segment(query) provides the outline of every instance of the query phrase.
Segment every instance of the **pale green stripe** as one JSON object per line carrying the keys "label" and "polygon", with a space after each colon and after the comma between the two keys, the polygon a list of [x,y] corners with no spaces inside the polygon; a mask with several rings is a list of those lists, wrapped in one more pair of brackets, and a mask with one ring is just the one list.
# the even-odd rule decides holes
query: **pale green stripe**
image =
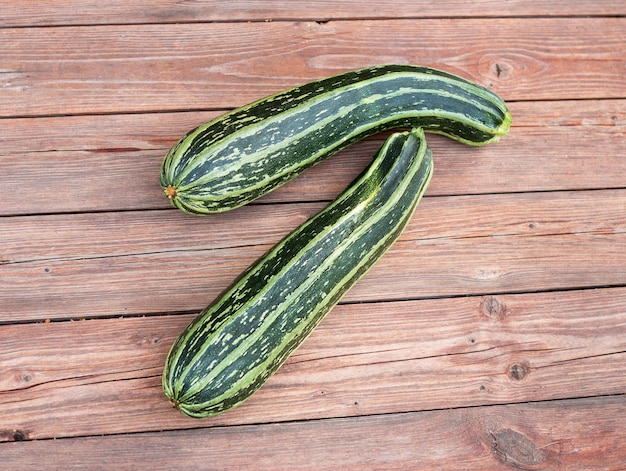
{"label": "pale green stripe", "polygon": [[[394,207],[397,201],[401,199],[406,188],[411,182],[411,178],[404,178],[401,183],[394,191],[391,198],[375,213],[337,247],[332,255],[325,260],[315,271],[308,280],[291,293],[274,313],[265,320],[261,328],[257,329],[246,341],[241,343],[231,354],[236,356],[245,351],[262,336],[263,336],[269,327],[287,308],[291,308],[294,299],[298,299],[308,288],[312,284],[331,267],[342,252],[342,247],[349,246],[362,237],[363,233],[369,231],[379,220],[384,218],[390,207]],[[195,389],[190,388],[184,396],[180,398],[181,402],[186,398],[195,394],[201,390],[226,367],[228,358],[225,358],[222,362],[212,369],[210,374],[204,377],[202,382],[199,382]],[[419,168],[424,157],[426,144],[422,137],[419,151],[421,155],[414,163],[411,170],[407,170],[406,175],[411,176],[415,173],[415,168]],[[316,240],[312,240],[299,254],[315,246]],[[374,250],[387,240],[383,239],[370,250]],[[331,292],[335,292],[340,288],[341,282]],[[324,237],[327,232],[323,232],[317,239]],[[352,212],[360,211],[362,209],[354,208]],[[362,266],[358,264],[352,273]],[[277,276],[289,268],[289,265],[282,271]]]}
{"label": "pale green stripe", "polygon": [[[470,93],[490,101],[494,107],[506,115],[507,109],[502,107],[502,101],[496,95],[480,86],[469,83],[461,79],[454,79],[449,77],[419,72],[392,72],[387,74],[374,77],[317,95],[297,107],[266,118],[250,126],[246,126],[228,135],[228,143],[243,137],[247,137],[257,132],[258,128],[263,127],[268,123],[275,123],[279,125],[283,120],[292,118],[296,114],[302,113],[303,108],[340,96],[342,92],[350,91],[368,87],[373,83],[380,83],[388,81],[394,81],[403,76],[421,81],[446,83],[460,88]],[[418,93],[422,92],[431,93],[438,93],[444,96],[452,96],[485,111],[493,112],[493,109],[475,101],[469,100],[465,97],[460,97],[449,92],[438,90],[436,86],[431,89],[418,89],[407,87],[404,92],[397,95]],[[210,122],[200,127],[186,139],[187,146],[182,146],[177,150],[175,162],[178,162],[193,140],[209,126]],[[180,183],[196,166],[203,165],[210,156],[211,152],[206,152],[205,148],[204,158],[198,158],[185,171],[180,173],[175,183]],[[477,125],[476,129],[485,132],[493,131],[485,126]],[[234,111],[250,108],[263,100],[263,99]],[[196,183],[178,188],[182,191],[199,183]],[[225,172],[217,172],[208,174],[213,178]],[[337,116],[331,116],[323,122],[326,123],[332,121]],[[357,103],[347,110],[348,113],[361,104]],[[300,135],[310,132],[310,128],[304,128]],[[258,159],[268,154],[259,152]],[[220,145],[220,142],[212,144],[209,148]],[[170,166],[171,170],[176,167],[175,163]],[[271,147],[279,150],[282,146]],[[451,115],[460,117],[469,115]],[[425,112],[429,116],[432,112]],[[289,143],[294,139],[290,138]]]}
{"label": "pale green stripe", "polygon": [[[254,382],[269,365],[273,364],[277,357],[285,352],[276,348],[274,353],[265,361],[247,372],[237,383],[242,389]],[[411,218],[413,210],[398,221],[390,232],[368,251],[373,253],[382,246],[389,244],[389,240],[397,237],[396,230],[405,227]],[[355,275],[363,266],[370,262],[368,258],[356,266],[328,293],[326,299],[333,299],[334,295],[346,285],[346,281],[351,282],[356,282]],[[374,224],[385,217],[386,211],[382,208],[377,214],[381,215],[373,221],[368,221],[367,226],[362,226],[354,235],[347,239],[342,246],[350,246],[361,238],[365,232],[369,231]],[[186,404],[185,408],[191,411],[200,411],[208,405],[215,405],[229,398],[233,391],[228,391],[223,394],[203,403]],[[423,181],[417,196],[417,200],[411,205],[411,210],[417,206],[424,193],[432,175],[433,166],[431,159],[427,174]],[[287,344],[294,338],[300,335],[303,330],[309,325],[305,322],[301,322],[300,328],[293,330],[283,338],[283,344]],[[317,272],[322,276],[332,265],[336,256],[326,260]],[[224,369],[227,365],[206,381],[191,394],[186,394],[185,398],[199,392],[218,374]],[[394,193],[395,197],[391,204],[384,207],[394,206],[404,195]],[[319,310],[329,309],[333,308],[325,303],[319,306]],[[281,310],[281,314],[286,309],[292,307],[289,305]],[[314,317],[316,312],[312,312],[308,318]],[[298,296],[307,290],[302,288]],[[256,335],[255,341],[264,333]],[[232,354],[241,353],[239,349]],[[420,159],[418,169],[423,159]],[[243,398],[242,402],[248,398]],[[318,318],[317,322],[322,321]]]}
{"label": "pale green stripe", "polygon": [[[372,173],[376,172],[382,159],[379,159],[377,164],[367,168],[363,176],[357,184],[351,186],[336,199],[333,203],[323,210],[323,212],[331,211],[338,205],[346,199],[352,196],[359,188],[362,182],[370,178]],[[275,245],[264,258],[264,262],[268,263],[277,256],[277,254],[284,245],[288,243],[288,238]],[[227,302],[236,292],[241,284],[253,274],[250,273],[221,297],[220,303]],[[321,232],[298,252],[294,258],[296,258],[307,251],[321,239],[325,237],[326,232]],[[268,285],[260,291],[243,306],[247,306],[255,302],[269,291],[270,286]],[[316,223],[313,217],[304,223],[290,235],[294,236],[310,225]],[[200,351],[189,364],[187,368],[181,372],[180,377],[185,377],[191,365],[199,359],[202,355],[204,351]],[[198,331],[204,329],[204,323],[199,323],[186,335],[187,340]],[[352,217],[352,213],[347,213],[337,220],[336,225],[340,225],[344,221]],[[285,271],[289,269],[289,264],[274,276],[278,277],[282,275]],[[206,340],[207,344],[219,334],[217,332]],[[179,352],[174,359],[173,363],[177,362],[181,352]],[[389,145],[389,143],[385,143],[385,150]]]}

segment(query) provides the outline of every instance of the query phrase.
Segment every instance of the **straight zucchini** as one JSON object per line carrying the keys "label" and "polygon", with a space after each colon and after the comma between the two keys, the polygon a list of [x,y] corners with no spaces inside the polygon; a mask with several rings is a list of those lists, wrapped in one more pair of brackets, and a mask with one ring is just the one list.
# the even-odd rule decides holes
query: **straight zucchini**
{"label": "straight zucchini", "polygon": [[381,131],[397,128],[422,127],[425,131],[442,134],[469,145],[482,145],[496,141],[509,130],[512,118],[503,100],[490,90],[458,76],[432,68],[408,65],[386,65],[356,70],[309,83],[265,98],[221,116],[192,130],[174,145],[162,162],[160,178],[161,186],[173,205],[188,213],[203,214],[231,210],[258,198],[300,174],[305,170],[358,140]]}
{"label": "straight zucchini", "polygon": [[321,320],[354,284],[393,244],[410,219],[431,178],[433,167],[431,154],[426,144],[422,129],[392,134],[385,142],[371,163],[355,181],[328,206],[292,232],[255,263],[220,297],[211,304],[185,329],[174,343],[166,360],[162,379],[164,392],[171,402],[184,413],[193,417],[207,417],[232,409],[253,394],[284,362]]}

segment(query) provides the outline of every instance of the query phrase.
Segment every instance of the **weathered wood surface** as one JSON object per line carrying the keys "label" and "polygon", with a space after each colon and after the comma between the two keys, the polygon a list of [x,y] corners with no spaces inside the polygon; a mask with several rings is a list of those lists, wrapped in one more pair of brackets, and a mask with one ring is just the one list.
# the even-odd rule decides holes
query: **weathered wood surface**
{"label": "weathered wood surface", "polygon": [[[227,214],[194,219],[173,210],[38,216],[8,218],[0,229],[7,251],[0,269],[0,292],[6,310],[0,314],[0,322],[143,314],[199,310],[226,288],[233,279],[288,232],[322,207],[321,202],[295,205],[257,205]],[[370,272],[343,298],[347,302],[366,302],[420,298],[599,287],[623,285],[626,277],[626,190],[597,190],[591,191],[507,194],[426,198],[397,243]]]}
{"label": "weathered wood surface", "polygon": [[20,2],[6,9],[0,19],[0,26],[30,26],[103,24],[232,21],[261,21],[303,19],[317,20],[370,18],[407,18],[496,16],[500,17],[584,15],[623,15],[626,9],[622,0],[600,0],[593,2],[585,0],[551,0],[539,3],[532,0],[476,0],[472,2],[449,0],[424,0],[408,2],[401,0],[389,0],[383,3],[375,0],[315,0],[296,5],[290,0],[233,0],[226,2],[218,0],[189,0],[184,2],[169,0],[151,1],[149,6],[139,0],[131,0],[123,2],[75,0],[71,1],[43,0],[36,4],[25,2]]}
{"label": "weathered wood surface", "polygon": [[[181,135],[202,122],[216,116],[216,112],[81,116],[3,120],[4,152],[0,157],[4,178],[3,204],[0,208],[0,215],[9,215],[169,208],[169,204],[162,196],[158,181],[158,169],[163,156]],[[626,99],[613,100],[559,101],[510,103],[514,119],[513,132],[495,146],[468,148],[439,136],[428,136],[435,157],[436,175],[428,189],[429,196],[537,191],[579,190],[622,187],[626,168],[624,131],[626,126]],[[382,138],[373,138],[357,143],[301,175],[297,179],[263,198],[262,202],[296,202],[329,200],[350,182],[366,164],[382,142]]]}
{"label": "weathered wood surface", "polygon": [[416,63],[443,68],[491,86],[510,100],[538,100],[596,98],[623,98],[626,91],[623,63],[626,18],[492,18],[487,24],[484,19],[374,20],[327,22],[277,22],[186,24],[0,29],[3,58],[0,116],[27,116],[220,109],[241,105],[287,87],[348,69],[383,63]]}
{"label": "weathered wood surface", "polygon": [[368,415],[592,396],[621,394],[626,387],[626,376],[622,374],[626,353],[623,335],[615,334],[626,330],[626,289],[609,289],[342,305],[333,311],[273,378],[245,404],[227,414],[201,421],[185,418],[171,407],[160,390],[160,374],[165,355],[175,337],[191,319],[192,315],[139,317],[30,324],[27,332],[37,340],[25,350],[20,334],[26,328],[19,324],[2,326],[3,375],[0,384],[5,393],[0,399],[5,424],[0,437],[10,440],[15,429],[30,439],[197,427]]}
{"label": "weathered wood surface", "polygon": [[288,423],[102,437],[90,437],[68,440],[10,443],[3,447],[3,458],[11,463],[19,462],[23,471],[38,471],[42,469],[39,457],[44,456],[53,469],[73,470],[94,469],[134,470],[136,462],[154,471],[178,469],[184,462],[186,469],[214,469],[238,471],[268,469],[279,471],[305,470],[322,471],[375,469],[380,470],[467,470],[496,471],[505,469],[586,471],[623,469],[623,435],[619,431],[626,427],[626,407],[623,399],[614,396],[587,399],[460,409]]}
{"label": "weathered wood surface", "polygon": [[[626,154],[626,9],[623,1],[477,1],[355,2],[214,1],[97,3],[85,1],[17,3],[0,14],[0,173],[3,185],[0,213],[0,443],[1,469],[386,469],[523,469],[626,470]],[[189,420],[171,408],[160,390],[160,373],[169,345],[187,323],[255,258],[334,197],[365,166],[385,136],[378,135],[356,144],[250,206],[223,215],[195,218],[170,208],[158,184],[158,167],[165,152],[186,130],[233,107],[313,78],[380,62],[411,62],[445,68],[491,87],[508,101],[515,120],[511,133],[496,145],[471,149],[439,136],[428,137],[435,156],[435,176],[417,212],[401,239],[331,313],[266,386],[236,410],[208,420]]]}

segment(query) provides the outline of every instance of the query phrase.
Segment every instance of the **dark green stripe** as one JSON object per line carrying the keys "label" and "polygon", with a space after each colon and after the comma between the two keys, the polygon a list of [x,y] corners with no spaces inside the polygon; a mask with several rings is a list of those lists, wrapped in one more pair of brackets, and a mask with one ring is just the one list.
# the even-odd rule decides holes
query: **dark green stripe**
{"label": "dark green stripe", "polygon": [[165,393],[181,402],[181,410],[190,415],[205,416],[221,412],[246,399],[273,373],[345,293],[383,254],[403,230],[426,187],[432,173],[432,160],[420,130],[414,134],[404,133],[390,137],[368,169],[332,204],[293,232],[248,270],[235,286],[200,315],[179,338],[169,355],[164,374]]}
{"label": "dark green stripe", "polygon": [[197,128],[180,141],[165,158],[162,169],[162,186],[173,185],[179,190],[179,207],[193,213],[219,212],[246,204],[298,175],[308,168],[358,140],[380,131],[400,127],[421,127],[428,131],[447,135],[468,144],[481,145],[495,140],[508,131],[510,115],[504,103],[497,95],[485,88],[454,75],[428,68],[412,66],[382,66],[347,73],[307,84],[262,100],[232,112]]}

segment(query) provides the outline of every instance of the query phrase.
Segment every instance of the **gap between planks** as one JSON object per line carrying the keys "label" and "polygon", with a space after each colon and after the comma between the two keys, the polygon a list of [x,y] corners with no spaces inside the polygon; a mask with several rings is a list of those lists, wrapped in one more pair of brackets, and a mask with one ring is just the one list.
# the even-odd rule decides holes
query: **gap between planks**
{"label": "gap between planks", "polygon": [[[479,20],[384,20],[328,23],[237,23],[148,25],[89,28],[59,27],[53,31],[32,29],[0,29],[0,40],[6,44],[3,50],[6,76],[0,89],[0,98],[4,104],[2,116],[26,116],[192,109],[201,103],[203,108],[223,109],[240,106],[285,88],[350,69],[389,62],[424,64],[448,70],[492,88],[507,101],[536,100],[624,98],[623,63],[623,33],[625,18],[518,19]],[[25,43],[30,44],[26,58],[22,49]],[[397,46],[398,37],[403,37],[401,50]],[[100,50],[99,57],[93,57],[92,50]]]}
{"label": "gap between planks", "polygon": [[[203,421],[185,418],[170,406],[161,390],[160,374],[166,353],[175,338],[194,315],[92,320],[77,322],[0,326],[0,341],[4,373],[0,378],[0,402],[3,412],[4,432],[21,429],[30,439],[168,429],[366,415],[608,395],[623,394],[626,385],[621,366],[626,358],[626,321],[626,288],[595,290],[346,305],[337,306],[267,384],[247,402],[231,412]],[[23,336],[37,339],[26,353],[23,348]]]}
{"label": "gap between planks", "polygon": [[[169,147],[182,135],[197,124],[214,117],[216,113],[112,115],[103,121],[102,117],[39,118],[30,120],[13,119],[5,121],[6,127],[2,138],[3,154],[0,161],[5,170],[2,212],[6,215],[121,211],[169,207],[158,182],[160,164]],[[513,103],[511,109],[515,118],[511,132],[496,144],[482,148],[468,148],[437,135],[427,136],[435,157],[435,175],[426,195],[483,194],[624,187],[625,161],[622,157],[626,152],[624,100],[530,103]],[[357,175],[382,143],[382,134],[353,145],[263,198],[259,202],[296,202],[330,200]],[[101,149],[119,149],[102,153]],[[131,148],[138,151],[122,151]]]}
{"label": "gap between planks", "polygon": [[[0,296],[6,300],[6,311],[0,314],[1,323],[50,319],[126,315],[199,310],[220,293],[236,276],[286,234],[320,208],[320,204],[301,205],[262,205],[206,220],[171,211],[75,215],[72,219],[64,216],[8,218],[0,231],[8,246],[0,270]],[[506,195],[436,198],[425,198],[403,234],[381,261],[346,295],[343,302],[371,302],[379,300],[419,299],[493,293],[547,291],[624,285],[626,189],[586,192],[526,193]],[[232,232],[235,224],[247,229]]]}
{"label": "gap between planks", "polygon": [[264,21],[319,21],[403,18],[453,18],[536,17],[618,16],[626,14],[623,3],[618,0],[605,0],[601,2],[562,0],[539,5],[535,0],[511,0],[504,3],[496,0],[484,0],[472,3],[449,0],[424,0],[408,3],[402,0],[389,0],[382,8],[380,3],[374,0],[354,1],[313,1],[302,3],[295,10],[292,2],[282,0],[236,0],[225,3],[221,1],[188,1],[183,5],[173,0],[154,2],[147,9],[143,3],[133,0],[118,6],[111,4],[104,8],[97,2],[85,0],[74,0],[69,3],[56,0],[38,2],[37,7],[24,3],[19,3],[4,13],[0,21],[2,27],[25,27],[79,25],[168,23]]}
{"label": "gap between planks", "polygon": [[135,469],[130,463],[140,462],[154,471],[169,470],[177,467],[204,468],[209,461],[216,469],[233,470],[345,470],[379,469],[392,470],[416,469],[431,470],[454,469],[496,471],[508,466],[525,469],[562,469],[586,471],[597,469],[618,469],[626,459],[620,431],[626,427],[624,397],[609,397],[538,404],[504,405],[494,407],[288,423],[151,433],[22,442],[0,445],[5,464],[25,471],[41,469],[41,457],[58,469],[97,469],[102,462],[116,469]]}

